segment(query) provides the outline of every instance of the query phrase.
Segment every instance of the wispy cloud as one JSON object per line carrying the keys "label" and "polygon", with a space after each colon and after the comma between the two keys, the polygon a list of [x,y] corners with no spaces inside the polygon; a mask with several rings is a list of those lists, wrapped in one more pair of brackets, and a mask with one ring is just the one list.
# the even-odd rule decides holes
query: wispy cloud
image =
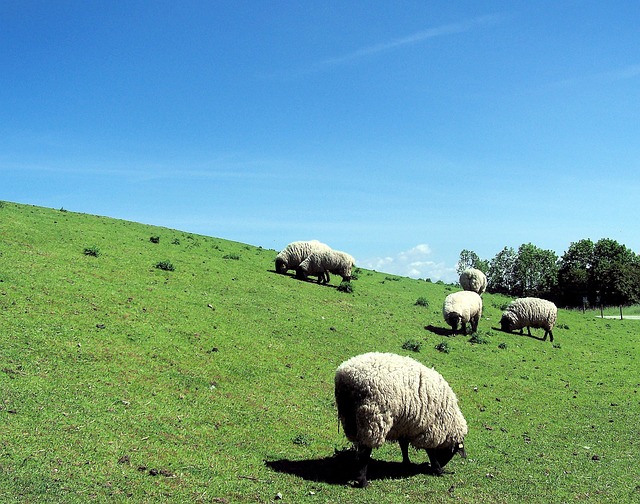
{"label": "wispy cloud", "polygon": [[61,163],[42,164],[34,163],[8,163],[0,161],[0,172],[37,172],[59,176],[88,176],[113,178],[138,182],[155,180],[216,179],[274,179],[278,177],[271,167],[279,165],[268,161],[254,160],[214,159],[214,160],[188,165],[163,162],[154,163],[144,162],[124,163],[116,161],[103,164],[73,162],[73,164]]}
{"label": "wispy cloud", "polygon": [[355,60],[376,55],[376,54],[412,45],[434,38],[455,34],[467,32],[476,27],[490,24],[494,24],[501,20],[503,16],[495,15],[486,15],[472,19],[431,28],[390,41],[368,46],[340,56],[328,58],[317,63],[312,67],[316,70],[320,70],[327,67],[343,64]]}
{"label": "wispy cloud", "polygon": [[[381,53],[391,51],[410,46],[435,38],[467,32],[478,27],[493,25],[503,21],[506,16],[499,14],[492,14],[430,28],[388,41],[366,46],[344,54],[326,58],[292,72],[288,73],[289,78],[326,70],[361,59],[369,58]],[[284,76],[285,72],[277,75]]]}
{"label": "wispy cloud", "polygon": [[364,268],[414,278],[430,279],[435,281],[440,280],[448,282],[453,282],[457,279],[454,267],[447,267],[444,262],[439,262],[432,259],[432,251],[428,244],[420,244],[408,250],[400,252],[393,256],[377,257],[358,261],[358,265]]}
{"label": "wispy cloud", "polygon": [[602,72],[564,79],[557,81],[552,85],[556,87],[570,87],[586,83],[610,83],[632,79],[640,77],[640,64],[631,64],[626,66],[619,68]]}
{"label": "wispy cloud", "polygon": [[611,71],[600,74],[598,78],[609,81],[614,81],[630,79],[640,76],[640,64],[636,64],[634,65],[629,65],[625,67]]}

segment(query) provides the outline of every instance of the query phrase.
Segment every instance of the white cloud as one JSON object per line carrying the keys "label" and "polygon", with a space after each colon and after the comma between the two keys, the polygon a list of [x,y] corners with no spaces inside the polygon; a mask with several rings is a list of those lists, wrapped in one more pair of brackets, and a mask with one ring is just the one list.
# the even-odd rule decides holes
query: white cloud
{"label": "white cloud", "polygon": [[432,250],[428,244],[419,244],[408,250],[398,252],[395,256],[377,257],[358,261],[358,265],[364,268],[386,273],[413,278],[431,279],[433,281],[442,280],[449,283],[457,281],[457,275],[454,267],[449,267],[443,262],[438,262],[432,258]]}

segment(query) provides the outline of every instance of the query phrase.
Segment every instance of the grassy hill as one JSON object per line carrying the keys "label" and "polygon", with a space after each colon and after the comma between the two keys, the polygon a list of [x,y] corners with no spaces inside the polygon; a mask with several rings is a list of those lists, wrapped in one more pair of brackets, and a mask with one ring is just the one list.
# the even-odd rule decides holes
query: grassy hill
{"label": "grassy hill", "polygon": [[[0,502],[270,502],[321,503],[409,502],[640,502],[640,423],[639,321],[603,320],[590,313],[560,310],[555,343],[496,330],[507,297],[484,295],[484,316],[474,343],[469,336],[446,336],[441,313],[442,300],[457,288],[359,269],[352,294],[338,291],[336,277],[326,287],[273,273],[274,251],[225,240],[107,218],[3,202],[0,207]],[[345,464],[349,444],[338,426],[333,398],[333,371],[346,358],[372,350],[408,354],[441,372],[456,392],[469,425],[467,459],[453,458],[442,478],[421,474],[401,474],[399,446],[390,443],[375,452],[369,489],[351,488]],[[428,461],[424,453],[409,453],[415,463]],[[428,306],[415,305],[422,297]]]}

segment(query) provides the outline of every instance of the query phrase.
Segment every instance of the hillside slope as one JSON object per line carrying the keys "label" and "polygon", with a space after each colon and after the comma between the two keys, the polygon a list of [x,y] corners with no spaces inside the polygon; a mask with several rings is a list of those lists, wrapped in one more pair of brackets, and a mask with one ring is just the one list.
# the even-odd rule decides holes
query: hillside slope
{"label": "hillside slope", "polygon": [[[449,502],[452,496],[464,502],[624,501],[640,496],[636,458],[638,451],[638,322],[594,319],[591,315],[561,310],[555,345],[532,338],[502,333],[496,329],[505,297],[487,295],[476,345],[466,336],[447,337],[441,312],[443,298],[457,288],[360,269],[352,294],[338,292],[336,278],[326,287],[273,273],[275,251],[215,238],[107,218],[4,202],[0,206],[0,419],[5,429],[0,440],[0,502],[81,502],[119,499],[140,502],[167,499],[177,502],[271,502],[279,492],[285,502]],[[392,444],[374,452],[373,483],[367,490],[349,488],[340,457],[332,456],[349,445],[338,428],[333,398],[333,373],[338,364],[351,356],[371,350],[409,354],[442,372],[458,395],[471,430],[467,440],[468,460],[453,459],[444,478],[399,473],[400,449]],[[408,342],[422,347],[415,353],[402,348]],[[159,263],[172,264],[173,272],[157,268]],[[412,459],[421,464],[427,457],[413,453]],[[424,298],[429,306],[416,306],[416,299]]]}

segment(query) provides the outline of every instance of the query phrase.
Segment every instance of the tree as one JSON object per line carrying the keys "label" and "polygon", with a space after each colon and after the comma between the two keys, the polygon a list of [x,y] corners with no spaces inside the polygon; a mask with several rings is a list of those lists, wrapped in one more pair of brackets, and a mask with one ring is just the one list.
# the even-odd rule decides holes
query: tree
{"label": "tree", "polygon": [[515,279],[515,265],[517,257],[516,253],[512,247],[504,247],[493,259],[489,261],[489,265],[487,275],[488,281],[488,285],[487,289],[489,292],[510,295],[514,295]]}
{"label": "tree", "polygon": [[461,251],[459,261],[458,261],[456,270],[459,275],[466,269],[471,268],[475,268],[487,273],[489,265],[488,261],[480,259],[480,258],[475,252],[470,250],[465,249]]}
{"label": "tree", "polygon": [[601,239],[594,245],[593,258],[593,265],[591,277],[592,284],[599,296],[602,304],[623,306],[634,302],[638,298],[639,288],[637,283],[639,259],[636,254],[625,246],[612,239]]}
{"label": "tree", "polygon": [[553,295],[557,282],[558,269],[557,264],[558,258],[554,251],[548,250],[544,250],[530,243],[526,244],[522,244],[519,248],[515,265],[515,289],[517,295],[549,298]]}
{"label": "tree", "polygon": [[591,277],[593,266],[594,243],[589,239],[584,239],[577,242],[572,242],[559,261],[558,280],[558,296],[562,303],[569,306],[582,306],[584,296],[592,303],[595,303],[595,290],[591,282]]}

